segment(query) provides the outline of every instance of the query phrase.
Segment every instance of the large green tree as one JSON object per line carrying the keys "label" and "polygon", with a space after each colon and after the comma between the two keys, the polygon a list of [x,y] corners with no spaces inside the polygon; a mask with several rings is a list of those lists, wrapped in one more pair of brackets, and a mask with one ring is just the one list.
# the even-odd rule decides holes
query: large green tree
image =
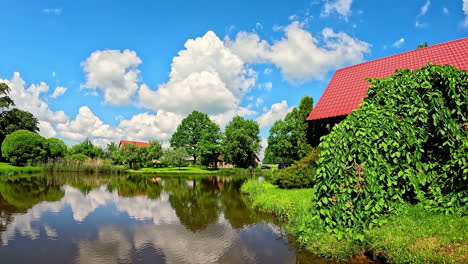
{"label": "large green tree", "polygon": [[268,161],[276,161],[287,162],[289,163],[295,160],[299,160],[309,154],[313,150],[308,140],[310,137],[308,134],[308,124],[306,119],[312,110],[313,104],[313,99],[308,96],[304,96],[301,100],[298,108],[294,108],[291,112],[287,114],[283,120],[276,121],[270,130],[270,133],[268,139],[268,146],[266,150]]}
{"label": "large green tree", "polygon": [[245,168],[253,164],[256,157],[256,153],[260,150],[259,126],[257,122],[252,120],[247,120],[237,115],[225,128],[225,136],[223,142],[223,157],[225,162],[231,163],[239,167]]}
{"label": "large green tree", "polygon": [[28,162],[36,162],[45,159],[47,156],[47,142],[45,138],[36,133],[30,131],[24,130],[18,130],[6,136],[6,137],[2,144],[2,155],[10,162],[17,165],[24,165]]}
{"label": "large green tree", "polygon": [[[213,146],[219,143],[219,126],[211,120],[207,114],[198,111],[194,111],[181,121],[181,123],[177,128],[176,132],[172,136],[170,143],[171,147],[176,148],[184,147],[189,154],[193,157],[195,164],[201,152],[204,154],[212,152]],[[213,133],[213,136],[208,134]],[[199,148],[203,145],[202,149]]]}
{"label": "large green tree", "polygon": [[10,134],[15,131],[20,130],[27,130],[35,132],[39,131],[38,125],[38,121],[31,113],[21,110],[14,108],[10,110],[6,110],[16,105],[13,100],[8,96],[10,89],[6,83],[0,83],[0,144],[5,139],[6,135]]}
{"label": "large green tree", "polygon": [[62,140],[55,138],[49,138],[48,140],[47,138],[48,148],[48,157],[53,158],[62,158],[66,156],[68,150],[66,145]]}

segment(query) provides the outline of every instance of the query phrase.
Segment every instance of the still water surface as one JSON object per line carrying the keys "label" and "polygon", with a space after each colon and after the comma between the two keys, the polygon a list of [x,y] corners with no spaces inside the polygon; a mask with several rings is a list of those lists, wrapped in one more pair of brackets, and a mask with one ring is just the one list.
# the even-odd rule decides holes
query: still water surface
{"label": "still water surface", "polygon": [[148,176],[128,177],[94,177],[90,176],[50,177],[32,177],[26,176],[0,181],[0,260],[2,264],[21,263],[180,263],[333,263],[314,256],[298,247],[291,241],[278,219],[270,215],[256,212],[250,209],[247,198],[238,191],[243,180],[238,177],[191,177],[161,178]]}

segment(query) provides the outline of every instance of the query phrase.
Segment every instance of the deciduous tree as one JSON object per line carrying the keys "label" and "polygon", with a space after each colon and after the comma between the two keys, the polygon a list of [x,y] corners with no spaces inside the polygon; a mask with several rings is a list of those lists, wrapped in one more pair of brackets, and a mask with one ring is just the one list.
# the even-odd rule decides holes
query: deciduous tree
{"label": "deciduous tree", "polygon": [[[182,120],[181,124],[180,124],[170,140],[170,145],[174,148],[178,148],[182,147],[186,149],[189,155],[193,157],[195,163],[196,163],[201,151],[200,146],[204,145],[203,152],[212,150],[212,148],[206,145],[215,145],[219,140],[217,135],[209,136],[206,134],[211,133],[216,133],[217,128],[217,124],[212,121],[207,114],[198,111],[194,111]],[[198,144],[202,141],[202,144]]]}
{"label": "deciduous tree", "polygon": [[223,143],[223,153],[224,161],[236,165],[236,166],[245,168],[253,164],[256,158],[256,154],[260,149],[259,125],[256,121],[250,120],[245,120],[243,117],[237,116],[225,127],[225,135]]}

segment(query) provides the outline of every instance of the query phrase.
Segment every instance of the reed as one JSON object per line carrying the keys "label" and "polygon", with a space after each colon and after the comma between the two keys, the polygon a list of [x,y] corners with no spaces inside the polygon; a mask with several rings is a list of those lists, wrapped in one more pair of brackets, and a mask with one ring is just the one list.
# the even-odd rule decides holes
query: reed
{"label": "reed", "polygon": [[125,168],[122,166],[116,166],[111,164],[111,163],[101,159],[91,159],[84,161],[73,160],[61,159],[49,159],[48,162],[42,165],[43,171],[48,172],[71,172],[94,173],[100,173],[121,174],[125,172]]}

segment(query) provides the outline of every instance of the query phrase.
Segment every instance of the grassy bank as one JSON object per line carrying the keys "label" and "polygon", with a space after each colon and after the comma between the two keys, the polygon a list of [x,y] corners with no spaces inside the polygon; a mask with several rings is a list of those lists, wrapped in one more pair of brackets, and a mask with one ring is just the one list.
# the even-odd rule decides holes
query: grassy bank
{"label": "grassy bank", "polygon": [[310,216],[311,204],[311,198],[315,189],[299,189],[285,190],[266,182],[248,181],[242,187],[242,191],[249,194],[253,207],[259,210],[273,213],[285,218],[288,222],[287,227],[288,232],[297,238],[300,243],[312,252],[321,256],[339,259],[347,259],[353,256],[365,254],[377,259],[387,260],[393,263],[468,263],[468,217],[464,217],[428,212],[419,207],[410,207],[403,213],[399,215],[388,217],[387,224],[371,230],[365,234],[362,240],[338,239],[321,229]]}
{"label": "grassy bank", "polygon": [[11,164],[3,162],[0,162],[0,174],[9,174],[28,173],[36,173],[41,172],[42,168],[41,167],[31,166],[25,166],[23,167],[11,165]]}

